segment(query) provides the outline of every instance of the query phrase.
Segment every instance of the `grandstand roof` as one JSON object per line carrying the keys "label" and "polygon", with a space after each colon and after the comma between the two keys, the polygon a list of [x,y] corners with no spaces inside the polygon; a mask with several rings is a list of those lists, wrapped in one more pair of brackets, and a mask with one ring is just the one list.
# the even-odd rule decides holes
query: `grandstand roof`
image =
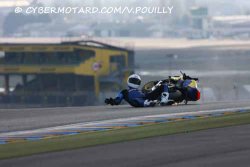
{"label": "grandstand roof", "polygon": [[0,38],[0,45],[46,45],[50,44],[59,45],[67,45],[72,44],[77,45],[90,46],[104,48],[112,49],[125,50],[129,50],[124,47],[112,45],[105,41],[103,43],[101,40],[89,38],[85,38],[79,37],[81,38],[75,37],[72,37],[68,38]]}

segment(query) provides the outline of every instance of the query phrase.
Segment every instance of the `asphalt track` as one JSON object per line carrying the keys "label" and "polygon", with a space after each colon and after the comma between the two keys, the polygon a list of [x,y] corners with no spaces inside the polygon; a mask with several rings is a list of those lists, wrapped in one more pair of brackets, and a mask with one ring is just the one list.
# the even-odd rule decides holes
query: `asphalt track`
{"label": "asphalt track", "polygon": [[250,101],[244,101],[242,102],[226,102],[214,103],[198,104],[194,104],[174,106],[161,107],[147,108],[133,108],[127,105],[117,106],[112,107],[110,106],[86,107],[76,107],[54,108],[47,108],[25,109],[0,109],[0,132],[6,132],[20,130],[28,130],[40,128],[50,127],[75,123],[81,123],[93,121],[97,121],[113,119],[120,118],[128,118],[137,116],[141,116],[162,114],[173,113],[188,112],[192,112],[206,110],[223,109],[227,108],[244,107],[250,107]]}
{"label": "asphalt track", "polygon": [[[188,166],[186,167],[205,166],[247,166],[250,164],[250,125],[244,125],[240,126],[213,129],[190,133],[166,136],[156,137],[134,141],[111,144],[67,151],[41,154],[26,157],[4,160],[0,160],[0,166],[26,166],[24,167],[53,166],[86,166],[90,167],[95,166],[106,166],[110,167],[115,166],[134,166],[138,167],[142,166],[149,167],[153,166],[158,167],[166,166],[171,167]],[[133,108],[126,105],[112,107],[108,106],[88,107],[47,108],[27,109],[0,109],[0,126],[2,132],[29,129],[34,129],[44,127],[50,127],[58,125],[64,125],[74,123],[106,120],[118,118],[128,118],[136,116],[141,116],[162,114],[199,111],[243,107],[250,107],[249,101],[244,101],[240,102],[232,102],[197,104],[164,107],[144,108]]]}
{"label": "asphalt track", "polygon": [[172,167],[199,167],[204,166],[219,167],[223,166],[232,167],[237,166],[239,167],[244,166],[249,166],[250,162],[250,132],[250,125],[243,125],[241,126],[213,129],[190,133],[165,136],[151,138],[134,141],[113,144],[91,147],[82,149],[51,153],[29,156],[31,157],[25,157],[0,161],[0,166],[9,167],[15,166],[36,167],[45,166],[49,167],[56,166],[64,167],[69,166],[80,167],[84,166],[89,167],[95,167],[99,166],[106,167],[123,167],[127,166],[132,167],[161,167],[165,166]]}

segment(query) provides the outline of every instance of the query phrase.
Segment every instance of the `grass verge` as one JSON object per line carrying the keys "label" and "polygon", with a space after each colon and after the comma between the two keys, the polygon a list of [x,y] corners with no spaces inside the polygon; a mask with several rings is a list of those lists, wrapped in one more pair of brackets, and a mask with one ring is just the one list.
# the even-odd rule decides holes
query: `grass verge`
{"label": "grass verge", "polygon": [[28,141],[17,143],[12,143],[4,145],[0,145],[0,159],[12,158],[17,157],[24,156],[41,153],[59,151],[86,147],[104,144],[116,143],[117,142],[127,141],[146,138],[150,137],[182,133],[188,133],[190,132],[208,129],[222,127],[246,124],[250,124],[250,113],[238,113],[224,116],[216,117],[201,118],[193,120],[189,120],[173,122],[169,123],[164,123],[149,125],[138,127],[119,129],[107,131],[86,133],[77,135],[60,137],[32,142]]}

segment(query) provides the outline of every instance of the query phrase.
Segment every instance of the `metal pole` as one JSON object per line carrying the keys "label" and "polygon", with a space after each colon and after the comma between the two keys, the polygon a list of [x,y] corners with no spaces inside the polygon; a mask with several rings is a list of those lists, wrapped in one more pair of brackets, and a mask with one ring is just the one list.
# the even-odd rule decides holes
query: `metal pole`
{"label": "metal pole", "polygon": [[99,78],[98,74],[95,74],[94,77],[95,93],[96,97],[99,98],[100,88],[99,82]]}
{"label": "metal pole", "polygon": [[5,75],[4,76],[4,82],[5,80],[4,84],[5,82],[4,88],[5,86],[5,94],[8,95],[10,90],[9,89],[9,75],[7,74]]}
{"label": "metal pole", "polygon": [[169,74],[171,77],[172,73],[172,58],[175,56],[172,54],[167,54],[166,57],[168,58],[169,66]]}

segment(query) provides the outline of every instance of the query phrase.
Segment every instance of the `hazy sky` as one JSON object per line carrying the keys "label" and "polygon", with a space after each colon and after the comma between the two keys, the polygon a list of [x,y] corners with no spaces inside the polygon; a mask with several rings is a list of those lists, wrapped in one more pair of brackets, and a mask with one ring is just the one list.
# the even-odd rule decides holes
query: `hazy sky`
{"label": "hazy sky", "polygon": [[175,8],[181,8],[178,10],[182,10],[186,7],[191,6],[194,4],[202,6],[207,6],[213,12],[212,14],[216,13],[220,14],[222,12],[229,10],[240,10],[244,11],[246,10],[250,10],[250,1],[248,0],[0,0],[0,6],[6,4],[6,2],[18,2],[24,4],[30,3],[34,1],[40,2],[46,5],[59,4],[63,5],[70,4],[78,6],[90,5],[93,4],[104,6],[121,5],[142,5],[140,6],[147,5],[158,5],[163,3],[161,2],[165,2],[167,4],[173,4],[177,7]]}

